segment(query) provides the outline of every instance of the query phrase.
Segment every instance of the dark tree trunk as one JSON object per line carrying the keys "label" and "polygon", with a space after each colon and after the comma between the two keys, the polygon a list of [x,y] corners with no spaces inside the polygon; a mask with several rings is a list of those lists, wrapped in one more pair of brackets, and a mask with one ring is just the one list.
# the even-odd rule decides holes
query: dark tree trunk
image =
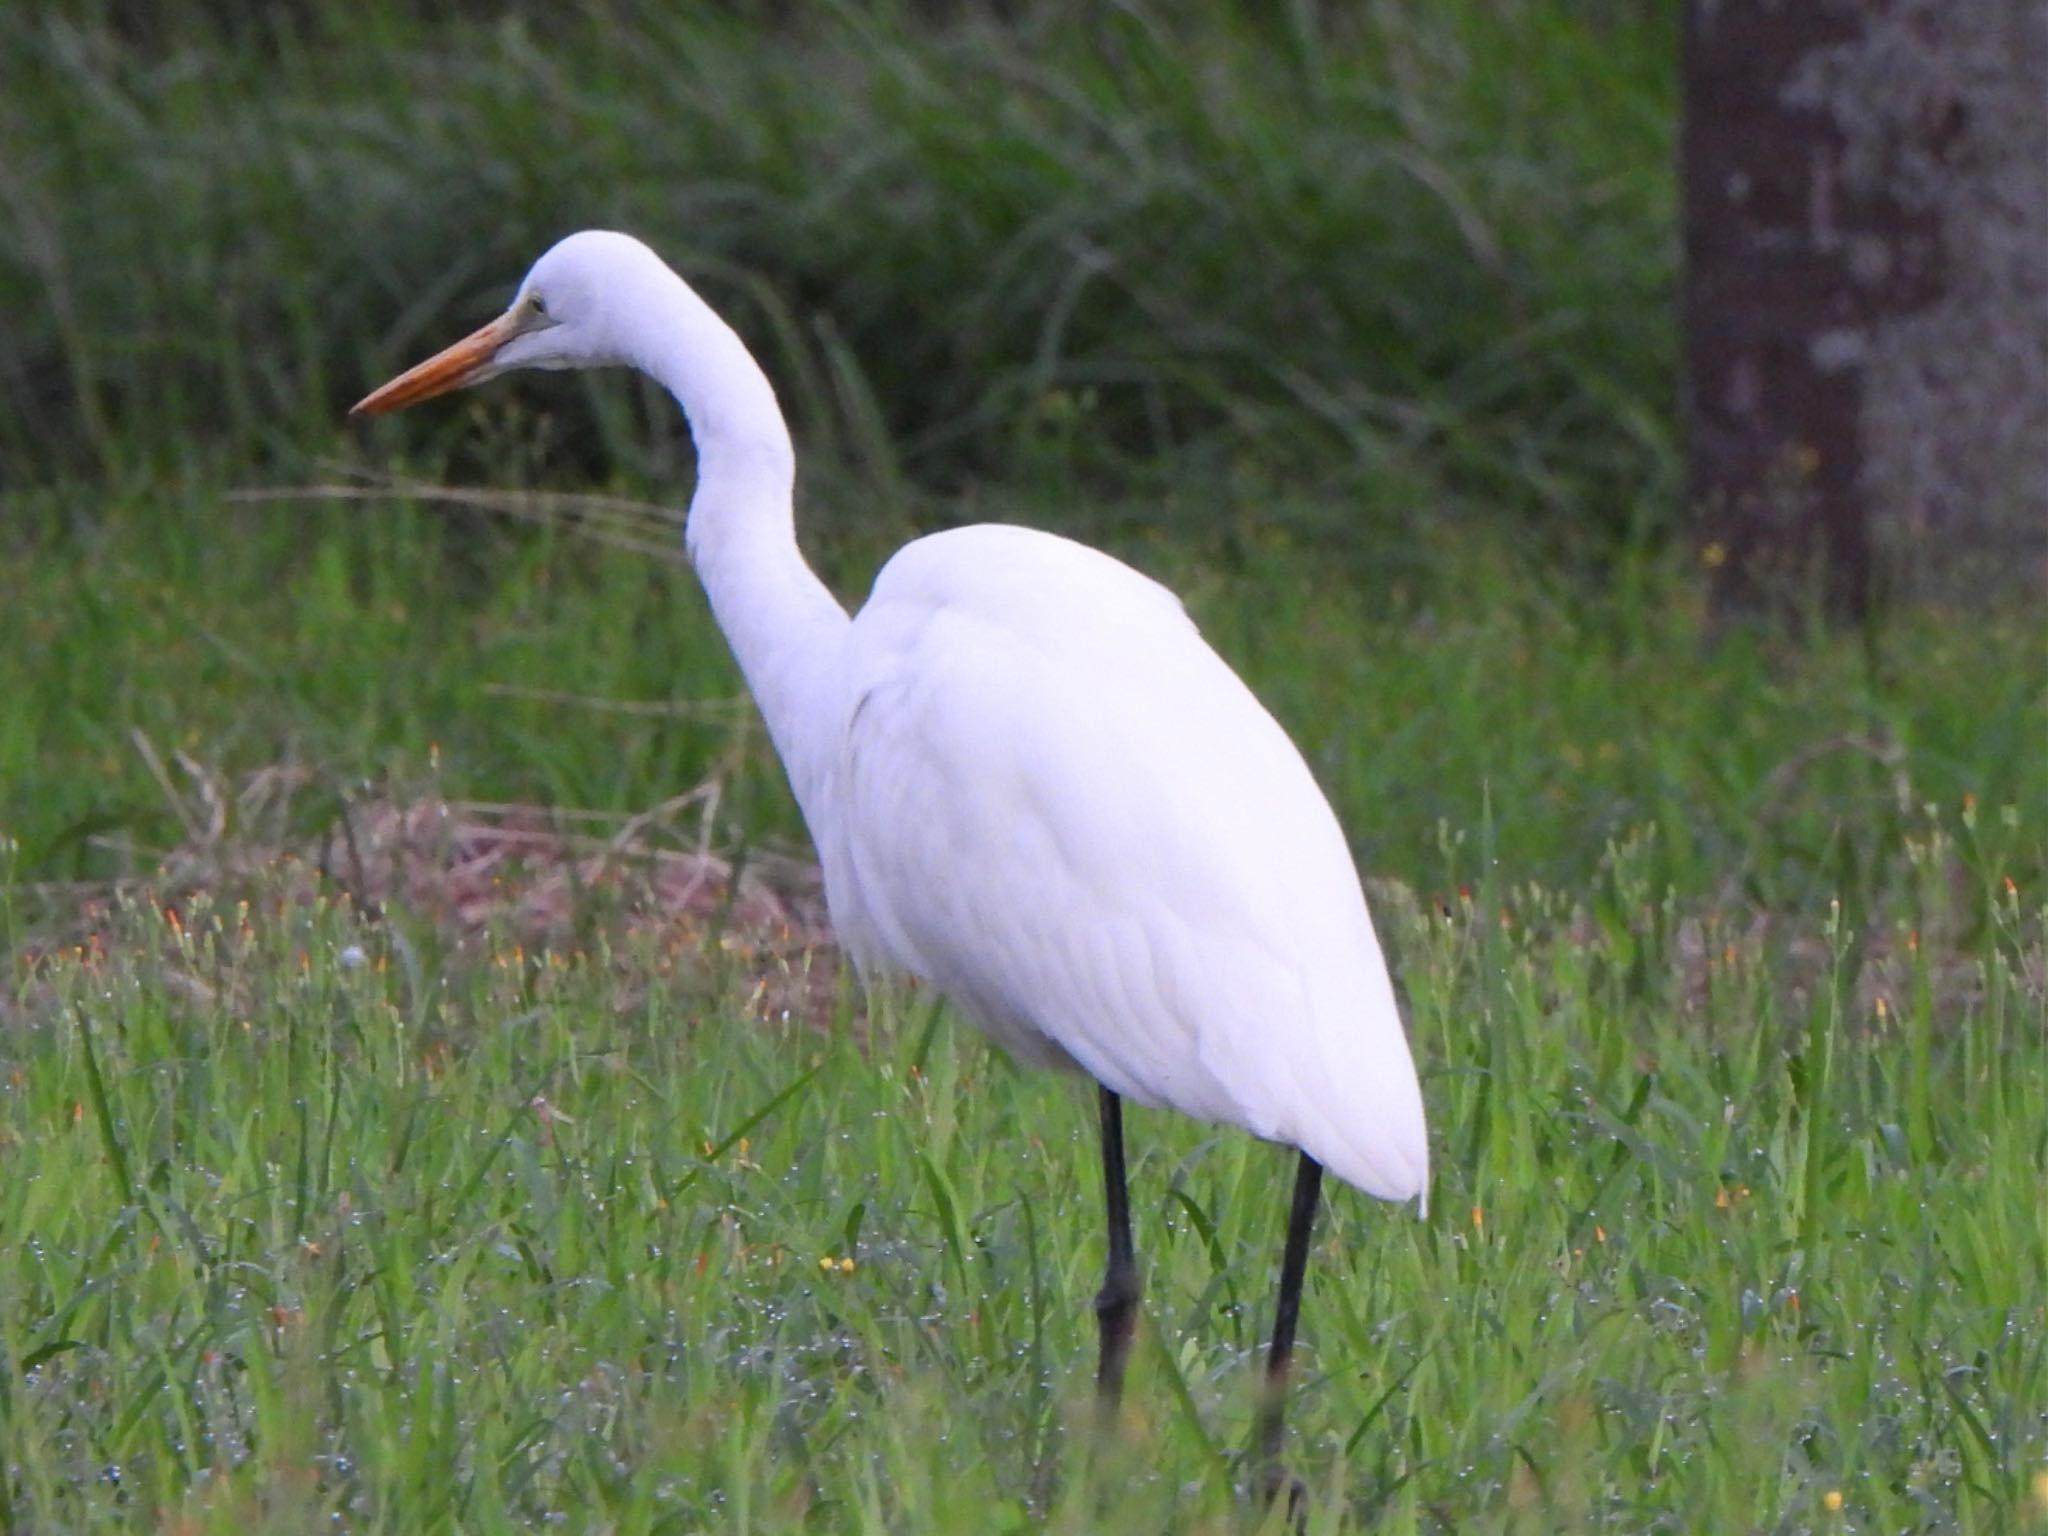
{"label": "dark tree trunk", "polygon": [[1926,589],[1938,570],[1993,569],[2040,571],[2048,507],[2048,4],[2035,0],[1686,0],[1682,151],[1689,491],[1724,606],[1822,595],[1838,610],[1861,611],[1879,585],[1899,578]]}

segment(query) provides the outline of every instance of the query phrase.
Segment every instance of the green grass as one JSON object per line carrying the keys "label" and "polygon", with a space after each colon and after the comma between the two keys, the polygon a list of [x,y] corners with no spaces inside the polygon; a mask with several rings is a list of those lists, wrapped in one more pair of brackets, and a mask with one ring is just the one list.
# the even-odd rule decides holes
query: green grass
{"label": "green grass", "polygon": [[[242,503],[193,487],[86,517],[48,492],[0,603],[0,655],[23,658],[0,729],[14,855],[0,874],[0,1164],[0,1488],[12,1528],[300,1529],[336,1511],[350,1530],[492,1530],[548,1517],[629,1530],[1231,1529],[1254,1353],[1267,1318],[1289,1164],[1278,1151],[1155,1114],[1133,1125],[1150,1316],[1121,1434],[1096,1434],[1088,1406],[1099,1213],[1088,1103],[1073,1084],[1019,1074],[923,1002],[891,997],[818,1029],[760,1016],[746,947],[636,939],[596,895],[552,953],[521,933],[460,942],[402,904],[367,922],[302,863],[236,870],[237,847],[310,847],[348,799],[397,787],[626,813],[714,780],[720,847],[799,836],[761,735],[730,707],[739,687],[686,573],[647,555],[418,506]],[[1858,634],[1708,633],[1691,577],[1652,560],[1595,592],[1475,539],[1431,541],[1375,587],[1223,519],[1210,542],[1127,546],[1175,583],[1308,747],[1357,839],[1409,998],[1432,1117],[1436,1182],[1426,1223],[1339,1192],[1316,1247],[1293,1459],[1320,1496],[1315,1530],[2022,1530],[2047,1444],[2040,1187],[2048,1074],[2038,644],[2029,616],[1915,611]],[[314,780],[281,828],[234,790],[282,761]],[[824,541],[846,589],[869,562],[845,536]],[[605,700],[673,703],[673,718],[607,713]],[[207,784],[226,791],[220,843],[209,842]]]}
{"label": "green grass", "polygon": [[[227,29],[188,3],[114,21],[97,6],[13,7],[0,14],[0,137],[11,146],[0,193],[0,302],[13,319],[0,368],[0,454],[114,480],[224,458],[242,473],[294,473],[333,450],[338,413],[380,378],[497,305],[543,246],[572,228],[611,224],[641,233],[684,266],[757,343],[797,420],[810,462],[855,472],[879,499],[1029,486],[1066,526],[1100,527],[1075,501],[1200,478],[1281,515],[1327,507],[1286,494],[1310,482],[1342,487],[1351,516],[1316,527],[1336,545],[1420,510],[1467,519],[1516,514],[1557,542],[1610,540],[1668,524],[1675,486],[1670,176],[1676,24],[1663,5],[1394,4],[1311,23],[1309,7],[1021,4],[1000,24],[977,6],[513,7],[508,19],[423,21],[394,0],[347,6],[306,0]],[[503,454],[545,433],[557,476],[668,469],[626,398],[550,393],[548,423],[513,414],[485,449],[447,413],[390,430],[467,481],[507,472]]]}
{"label": "green grass", "polygon": [[[1370,872],[1437,890],[1479,879],[1482,819],[1500,877],[1574,887],[1595,874],[1607,843],[1654,822],[1653,883],[1693,900],[1813,909],[1837,895],[1895,914],[1922,805],[2022,814],[2023,829],[1970,852],[1973,874],[2040,889],[2048,814],[2047,712],[2036,618],[2028,611],[1907,612],[1868,632],[1711,631],[1693,574],[1645,559],[1602,588],[1564,578],[1470,530],[1417,532],[1401,562],[1368,576],[1329,567],[1314,549],[1237,527],[1226,503],[1206,517],[1207,540],[1127,539],[1123,551],[1183,592],[1208,632],[1305,746]],[[20,873],[41,882],[145,875],[188,834],[139,739],[185,798],[195,789],[171,760],[181,750],[229,786],[282,760],[320,781],[293,833],[310,837],[364,781],[419,782],[438,748],[438,781],[450,795],[636,812],[712,778],[724,787],[721,842],[803,838],[763,734],[735,729],[751,708],[691,575],[677,562],[467,513],[403,503],[231,503],[224,488],[193,486],[102,504],[75,492],[12,501],[22,556],[0,568],[0,824],[21,843]],[[842,593],[857,601],[879,552],[857,501],[829,483],[806,509],[814,544]],[[1033,501],[990,509],[1038,523]],[[673,713],[622,715],[618,703]]]}
{"label": "green grass", "polygon": [[[417,931],[366,922],[286,868],[257,879],[248,906],[120,904],[78,945],[28,960],[1,1041],[0,1484],[11,1529],[302,1530],[337,1513],[348,1530],[491,1530],[562,1517],[574,1528],[765,1531],[1228,1530],[1237,1521],[1253,1357],[1268,1316],[1290,1162],[1278,1150],[1158,1114],[1132,1122],[1148,1313],[1119,1433],[1091,1427],[1092,1292],[1103,1254],[1089,1100],[1069,1081],[1021,1074],[914,998],[815,1028],[756,1016],[746,967],[650,946],[523,954],[505,942],[423,971]],[[1315,1531],[2016,1531],[2041,1518],[2048,1327],[2044,1326],[2042,910],[1994,888],[1967,950],[1942,957],[1823,909],[1795,935],[1706,926],[1645,888],[1639,851],[1624,848],[1576,895],[1487,888],[1444,914],[1387,888],[1379,900],[1412,1002],[1437,1157],[1427,1220],[1338,1191],[1313,1252],[1291,1458],[1317,1495]],[[1921,829],[1932,847],[1966,834],[1945,815]]]}

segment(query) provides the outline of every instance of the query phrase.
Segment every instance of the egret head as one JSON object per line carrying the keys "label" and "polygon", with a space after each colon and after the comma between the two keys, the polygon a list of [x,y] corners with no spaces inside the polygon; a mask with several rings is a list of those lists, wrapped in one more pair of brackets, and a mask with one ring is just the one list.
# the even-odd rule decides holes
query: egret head
{"label": "egret head", "polygon": [[571,368],[604,366],[628,361],[623,337],[616,333],[622,289],[630,289],[641,274],[667,272],[659,257],[632,236],[606,231],[586,231],[565,237],[533,264],[508,309],[467,337],[391,380],[352,407],[351,414],[381,414],[521,368]]}

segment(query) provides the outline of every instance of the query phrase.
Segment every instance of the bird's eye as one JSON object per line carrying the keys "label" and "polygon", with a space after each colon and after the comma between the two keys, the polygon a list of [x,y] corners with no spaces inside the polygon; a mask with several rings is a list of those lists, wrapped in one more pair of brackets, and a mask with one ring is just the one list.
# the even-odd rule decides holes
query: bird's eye
{"label": "bird's eye", "polygon": [[531,314],[544,318],[547,314],[547,307],[541,296],[537,294],[529,294],[526,301],[526,307]]}

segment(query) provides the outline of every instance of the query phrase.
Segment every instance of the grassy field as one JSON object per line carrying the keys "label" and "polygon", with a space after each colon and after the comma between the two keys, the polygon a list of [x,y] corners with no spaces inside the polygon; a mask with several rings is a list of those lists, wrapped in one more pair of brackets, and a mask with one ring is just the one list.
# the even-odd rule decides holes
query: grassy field
{"label": "grassy field", "polygon": [[338,419],[349,399],[494,306],[547,238],[581,223],[634,227],[675,255],[758,344],[798,425],[807,545],[846,597],[913,532],[993,516],[1086,534],[1168,581],[1302,743],[1352,835],[1406,999],[1431,1118],[1434,1176],[1426,1220],[1337,1190],[1317,1234],[1290,1451],[1318,1532],[2019,1532],[2048,1529],[2048,663],[2035,610],[1896,608],[1857,628],[1715,624],[1678,508],[1669,308],[1672,18],[1661,4],[1492,5],[1086,7],[513,5],[495,20],[298,0],[228,34],[198,5],[0,10],[0,990],[0,1531],[1220,1531],[1256,1526],[1242,1461],[1292,1167],[1278,1149],[1143,1111],[1130,1126],[1147,1312],[1122,1422],[1101,1433],[1089,1398],[1102,1241],[1091,1101],[1078,1084],[1018,1073],[925,995],[859,996],[829,944],[782,778],[676,545],[689,454],[666,402],[622,378],[510,382],[359,434]]}
{"label": "grassy field", "polygon": [[[13,1529],[307,1530],[489,1530],[560,1520],[579,1530],[1231,1530],[1253,1354],[1268,1317],[1289,1163],[1278,1151],[1161,1115],[1135,1119],[1137,1214],[1151,1300],[1123,1423],[1105,1438],[1088,1418],[1099,1211],[1088,1099],[1070,1083],[1018,1073],[915,996],[784,1011],[817,957],[653,934],[538,950],[487,935],[449,953],[407,920],[371,922],[288,864],[255,874],[237,902],[117,903],[73,946],[28,961],[0,1067],[7,1520]],[[1484,886],[1442,908],[1381,888],[1433,1117],[1437,1168],[1427,1221],[1339,1192],[1318,1235],[1306,1301],[1306,1379],[1294,1402],[1294,1466],[1318,1493],[1312,1530],[2016,1531],[2041,1518],[2048,1366],[2043,1306],[2041,912],[1997,887],[1959,949],[1823,907],[1767,928],[1697,919],[1647,885],[1638,843],[1573,894]],[[1946,859],[1973,834],[1946,812],[1919,829],[1927,902],[1946,902]]]}

